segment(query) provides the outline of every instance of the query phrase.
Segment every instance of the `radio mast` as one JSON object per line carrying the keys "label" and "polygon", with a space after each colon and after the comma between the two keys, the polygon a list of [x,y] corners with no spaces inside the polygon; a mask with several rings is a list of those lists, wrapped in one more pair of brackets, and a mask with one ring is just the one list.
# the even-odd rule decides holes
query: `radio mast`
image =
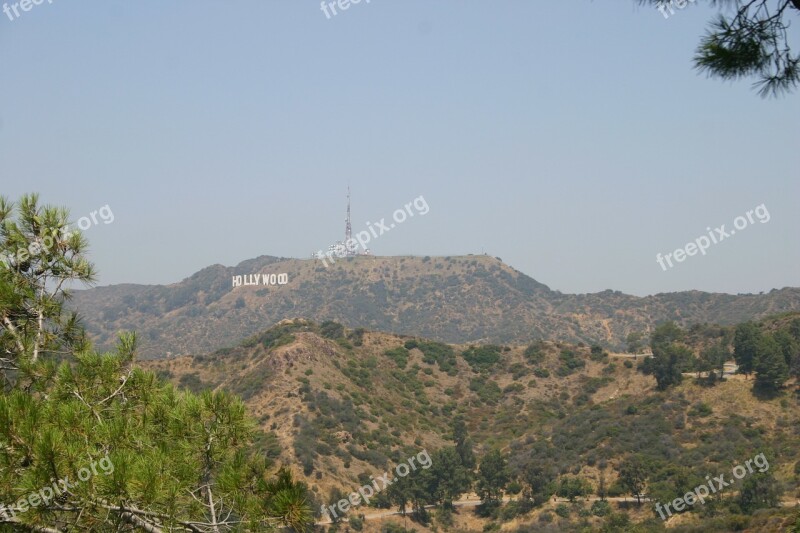
{"label": "radio mast", "polygon": [[347,255],[356,255],[347,247],[351,241],[352,237],[351,219],[350,202],[350,190],[348,184],[347,195],[347,213],[346,222],[345,239],[344,241]]}

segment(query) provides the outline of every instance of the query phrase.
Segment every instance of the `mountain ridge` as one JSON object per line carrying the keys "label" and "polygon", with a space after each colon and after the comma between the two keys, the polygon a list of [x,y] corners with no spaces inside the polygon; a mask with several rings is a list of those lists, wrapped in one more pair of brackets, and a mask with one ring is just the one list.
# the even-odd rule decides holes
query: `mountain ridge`
{"label": "mountain ridge", "polygon": [[[337,320],[343,325],[424,337],[448,343],[507,342],[525,343],[540,339],[602,344],[617,349],[623,346],[627,335],[634,331],[649,332],[656,323],[672,319],[680,324],[705,323],[732,324],[781,312],[800,310],[800,288],[775,289],[769,293],[736,295],[695,291],[672,292],[640,297],[608,289],[599,293],[564,294],[488,255],[436,257],[401,256],[397,257],[362,256],[337,260],[326,268],[317,260],[262,256],[240,262],[237,266],[210,265],[171,285],[120,284],[75,291],[72,305],[82,311],[89,332],[101,349],[113,345],[117,330],[135,330],[141,335],[143,358],[156,358],[174,354],[207,353],[233,344],[286,318],[303,316],[316,321]],[[289,278],[284,285],[273,283],[281,273]],[[234,286],[237,276],[243,284]],[[258,279],[258,287],[249,284]]]}

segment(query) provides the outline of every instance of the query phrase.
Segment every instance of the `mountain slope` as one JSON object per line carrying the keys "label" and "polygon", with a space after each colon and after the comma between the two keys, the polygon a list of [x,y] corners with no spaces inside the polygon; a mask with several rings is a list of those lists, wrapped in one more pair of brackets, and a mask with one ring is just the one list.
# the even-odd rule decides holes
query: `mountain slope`
{"label": "mountain slope", "polygon": [[[788,288],[762,295],[711,294],[696,291],[656,295],[641,298],[610,290],[594,294],[568,295],[553,290],[490,256],[436,257],[357,257],[338,261],[326,268],[317,260],[284,259],[264,256],[230,267],[213,265],[180,282],[169,286],[120,285],[76,291],[72,306],[81,310],[89,331],[101,347],[110,346],[118,330],[135,330],[141,335],[143,358],[155,358],[173,354],[204,353],[231,345],[286,318],[304,316],[317,321],[332,319],[349,326],[418,335],[446,342],[509,342],[526,343],[533,339],[557,339],[574,342],[599,342],[612,347],[621,347],[630,331],[649,331],[656,322],[671,319],[683,325],[706,322],[730,324],[783,311],[800,310],[800,289]],[[283,285],[233,286],[233,276],[266,275],[287,273],[289,282]]]}
{"label": "mountain slope", "polygon": [[[319,501],[326,501],[334,488],[348,493],[364,483],[365,478],[379,473],[424,449],[430,452],[452,445],[453,417],[462,416],[479,458],[495,447],[507,452],[513,476],[521,478],[529,465],[549,465],[557,475],[580,475],[596,489],[603,473],[610,495],[626,495],[616,476],[620,465],[631,453],[646,457],[654,473],[647,491],[663,501],[687,483],[694,486],[707,473],[719,474],[760,452],[768,455],[772,473],[787,485],[787,500],[797,494],[800,451],[796,445],[800,412],[796,398],[788,396],[759,401],[752,393],[752,381],[736,375],[711,387],[688,376],[682,385],[660,393],[653,378],[636,371],[636,362],[622,355],[592,353],[589,348],[554,342],[537,342],[530,346],[450,345],[370,331],[348,330],[299,319],[285,321],[235,346],[209,355],[145,362],[144,366],[192,390],[225,389],[242,396],[265,435],[261,441],[269,456],[282,464],[298,465]],[[708,519],[701,511],[680,516],[684,524]],[[639,519],[650,516],[647,508],[639,511]],[[704,332],[721,339],[722,330]],[[726,526],[696,530],[725,531]]]}

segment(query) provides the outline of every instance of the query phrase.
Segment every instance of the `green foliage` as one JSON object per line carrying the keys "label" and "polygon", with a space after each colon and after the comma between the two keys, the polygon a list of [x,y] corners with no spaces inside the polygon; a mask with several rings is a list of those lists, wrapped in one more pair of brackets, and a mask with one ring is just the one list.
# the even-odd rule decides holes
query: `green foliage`
{"label": "green foliage", "polygon": [[758,348],[761,337],[761,332],[756,324],[750,322],[740,324],[735,328],[734,347],[734,356],[738,367],[738,372],[748,375],[755,370],[755,366],[758,356]]}
{"label": "green foliage", "polygon": [[470,390],[476,393],[480,401],[489,405],[495,405],[502,398],[502,392],[499,386],[495,381],[483,376],[470,379]]}
{"label": "green foliage", "polygon": [[637,498],[637,502],[641,504],[641,497],[644,493],[648,477],[648,472],[643,461],[637,456],[632,456],[625,460],[619,467],[619,477],[620,481],[628,490],[630,494]]}
{"label": "green foliage", "polygon": [[501,502],[504,490],[511,478],[507,460],[499,450],[494,449],[487,454],[482,460],[480,464],[477,476],[477,492],[483,504],[493,504]]}
{"label": "green foliage", "polygon": [[543,342],[539,341],[531,344],[526,348],[523,355],[527,360],[530,364],[537,365],[544,361],[545,355],[545,346]]}
{"label": "green foliage", "polygon": [[601,362],[607,359],[608,355],[605,351],[601,346],[595,344],[591,346],[590,351],[590,360],[597,362]]}
{"label": "green foliage", "polygon": [[354,330],[347,335],[348,340],[352,341],[354,346],[362,346],[363,342],[364,336],[366,332],[365,328],[361,327]]}
{"label": "green foliage", "polygon": [[494,345],[484,345],[476,347],[471,346],[461,354],[468,364],[472,367],[474,371],[490,370],[499,360],[500,362],[502,347]]}
{"label": "green foliage", "polygon": [[636,331],[629,333],[627,337],[626,336],[627,349],[629,353],[637,354],[641,352],[644,345],[644,334],[641,332]]}
{"label": "green foliage", "polygon": [[401,346],[396,348],[391,349],[387,349],[384,353],[389,358],[394,361],[397,366],[402,369],[405,369],[407,365],[409,354],[409,350],[406,348]]}
{"label": "green foliage", "polygon": [[752,514],[756,509],[779,507],[782,494],[782,490],[779,482],[777,482],[771,472],[753,473],[745,479],[740,490],[737,502],[743,513],[748,514]]}
{"label": "green foliage", "polygon": [[565,377],[571,374],[576,370],[585,366],[585,361],[581,360],[575,350],[565,349],[559,353],[559,358],[561,365],[557,372],[560,377]]}
{"label": "green foliage", "polygon": [[[248,400],[263,390],[264,384],[271,376],[273,372],[272,368],[268,365],[261,364],[255,367],[248,372],[240,375],[230,384],[230,391],[240,396],[244,401]],[[204,385],[204,388],[212,388],[207,385]]]}
{"label": "green foliage", "polygon": [[[758,78],[754,85],[759,88],[760,96],[777,95],[790,92],[800,83],[800,59],[791,52],[787,31],[791,23],[782,16],[783,8],[776,14],[765,8],[766,1],[755,1],[747,3],[730,18],[722,14],[710,24],[710,28],[698,47],[694,59],[696,68],[709,74],[725,80],[733,80],[748,76]],[[800,7],[800,1],[785,2],[784,9],[792,5],[796,12]]]}
{"label": "green foliage", "polygon": [[757,344],[756,360],[754,366],[756,377],[754,387],[763,391],[775,392],[782,388],[783,384],[789,377],[789,369],[780,345],[772,335],[767,334],[761,336]]}
{"label": "green foliage", "polygon": [[651,348],[654,350],[658,348],[662,348],[677,342],[683,340],[685,334],[681,328],[671,321],[667,321],[657,326],[651,335]]}
{"label": "green foliage", "polygon": [[201,380],[196,372],[183,374],[179,380],[179,385],[183,387],[196,394],[200,393],[204,390],[211,388]]}
{"label": "green foliage", "polygon": [[623,512],[615,513],[612,512],[607,516],[605,521],[601,530],[602,533],[615,533],[629,530],[630,522],[630,518],[628,514]]}
{"label": "green foliage", "polygon": [[703,402],[698,402],[687,412],[688,416],[697,417],[705,417],[710,415],[713,413],[713,409],[707,403]]}
{"label": "green foliage", "polygon": [[340,339],[344,337],[345,330],[343,325],[334,321],[327,320],[323,322],[320,326],[320,333],[323,337],[331,339]]}
{"label": "green foliage", "polygon": [[362,531],[365,521],[365,515],[361,514],[351,514],[348,519],[348,524],[353,530],[358,531]]}
{"label": "green foliage", "polygon": [[313,324],[302,320],[297,320],[292,322],[284,323],[277,325],[258,335],[249,338],[241,343],[242,346],[248,348],[261,344],[265,349],[270,350],[285,345],[289,344],[295,341],[295,336],[292,334],[299,331],[312,331],[315,327]]}
{"label": "green foliage", "polygon": [[455,447],[447,447],[439,450],[432,455],[432,467],[426,472],[419,475],[420,481],[425,481],[428,476],[429,491],[434,500],[445,508],[452,508],[452,502],[459,499],[461,495],[469,491],[471,484],[471,472],[465,467],[459,454]]}
{"label": "green foliage", "polygon": [[461,463],[468,471],[472,472],[476,465],[476,461],[473,449],[473,445],[468,433],[467,427],[465,422],[463,416],[459,415],[453,419],[453,439],[456,451],[460,457]]}
{"label": "green foliage", "polygon": [[591,509],[591,513],[595,516],[602,517],[606,516],[612,512],[611,506],[608,501],[597,500],[592,503]]}
{"label": "green foliage", "polygon": [[514,380],[520,380],[526,376],[529,371],[525,364],[519,363],[514,363],[509,367],[509,371],[511,374]]}
{"label": "green foliage", "polygon": [[[434,341],[416,341],[414,347],[418,348],[423,354],[423,361],[427,364],[438,364],[439,368],[444,372],[449,373],[456,371],[456,357],[455,352],[451,346],[446,344]],[[408,350],[408,341],[405,346]]]}
{"label": "green foliage", "polygon": [[[12,501],[50,484],[52,478],[78,479],[77,471],[104,456],[112,467],[86,480],[58,498],[15,517],[24,523],[55,524],[67,522],[79,530],[102,529],[118,522],[138,527],[157,524],[165,528],[184,528],[190,522],[207,521],[212,500],[220,527],[227,527],[229,514],[255,528],[270,529],[281,522],[303,531],[311,521],[305,487],[293,481],[289,471],[279,472],[275,481],[266,481],[267,463],[252,448],[253,422],[246,417],[242,401],[227,394],[206,392],[199,396],[160,384],[153,374],[136,369],[131,362],[136,343],[133,335],[122,336],[117,355],[101,355],[88,351],[77,353],[74,364],[62,363],[49,382],[39,382],[37,386],[45,395],[15,389],[0,396],[0,441],[7,444],[0,449],[0,501]],[[64,508],[81,510],[77,514]]]}
{"label": "green foliage", "polygon": [[84,332],[80,327],[76,313],[67,313],[64,306],[71,293],[69,289],[73,284],[91,285],[95,279],[95,269],[85,256],[89,244],[79,231],[69,230],[68,213],[65,209],[39,205],[39,195],[23,195],[17,205],[0,195],[0,318],[0,348],[3,354],[2,374],[7,385],[28,374],[26,367],[44,357],[48,359],[58,358],[60,353],[84,349],[88,346]]}
{"label": "green foliage", "polygon": [[407,529],[399,524],[393,522],[389,522],[381,526],[381,533],[415,533],[416,530],[412,529]]}
{"label": "green foliage", "polygon": [[712,383],[717,380],[722,380],[724,375],[724,363],[730,359],[731,355],[721,341],[708,347],[701,352],[700,358],[699,371],[706,371],[710,372],[708,381]]}
{"label": "green foliage", "polygon": [[682,372],[688,367],[692,357],[692,351],[680,342],[684,337],[684,333],[674,322],[666,322],[656,328],[651,337],[651,346],[653,353],[653,357],[646,359],[642,364],[642,369],[645,374],[652,374],[656,378],[658,390],[664,390],[682,382]]}
{"label": "green foliage", "polygon": [[533,505],[538,506],[548,501],[555,491],[554,482],[556,478],[556,473],[551,465],[543,465],[534,459],[525,468],[523,474],[523,478],[527,486],[525,494],[526,498],[532,501]]}
{"label": "green foliage", "polygon": [[574,502],[577,498],[590,494],[592,489],[587,480],[578,476],[563,476],[559,482],[557,493],[558,497],[567,498],[570,502]]}
{"label": "green foliage", "polygon": [[269,431],[262,436],[258,441],[259,446],[263,451],[264,455],[268,458],[272,460],[279,458],[282,453],[282,446],[277,435],[274,431]]}

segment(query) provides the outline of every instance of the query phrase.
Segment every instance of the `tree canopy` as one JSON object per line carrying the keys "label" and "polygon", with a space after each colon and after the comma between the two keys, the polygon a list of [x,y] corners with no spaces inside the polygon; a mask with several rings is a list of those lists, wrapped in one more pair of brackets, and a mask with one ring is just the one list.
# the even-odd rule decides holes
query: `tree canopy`
{"label": "tree canopy", "polygon": [[[744,78],[755,78],[754,87],[761,96],[775,96],[788,93],[795,89],[800,81],[800,54],[792,54],[788,31],[793,18],[800,14],[800,0],[709,0],[711,5],[729,9],[727,13],[721,13],[709,23],[707,31],[698,44],[693,60],[696,69],[711,76],[726,80],[736,80]],[[679,3],[662,0],[638,0],[642,4],[659,5]]]}
{"label": "tree canopy", "polygon": [[137,341],[135,333],[122,333],[115,353],[99,354],[90,347],[76,315],[63,309],[72,282],[92,283],[95,269],[85,257],[86,241],[80,233],[68,232],[66,210],[39,205],[36,194],[23,197],[18,206],[0,197],[0,309],[3,389],[0,393],[0,503],[0,527],[55,533],[70,531],[174,531],[213,532],[250,530],[267,531],[285,527],[304,532],[313,522],[307,487],[295,481],[289,469],[277,469],[253,443],[255,428],[240,399],[223,392],[207,392],[197,395],[160,382],[153,373],[141,370],[135,363]]}

